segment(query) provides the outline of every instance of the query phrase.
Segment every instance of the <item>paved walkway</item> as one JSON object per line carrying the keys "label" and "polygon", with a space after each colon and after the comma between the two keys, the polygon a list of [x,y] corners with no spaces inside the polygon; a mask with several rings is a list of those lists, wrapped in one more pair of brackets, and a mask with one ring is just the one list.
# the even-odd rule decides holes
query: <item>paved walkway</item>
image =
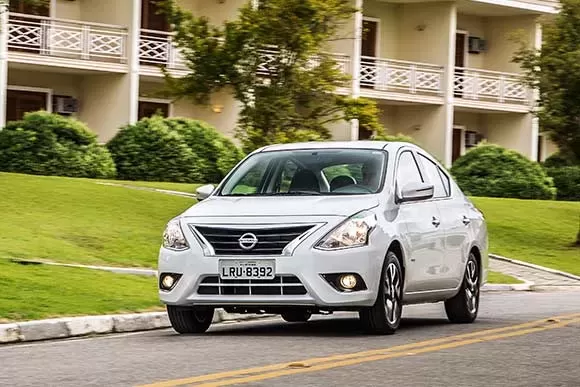
{"label": "paved walkway", "polygon": [[516,264],[496,259],[490,258],[489,265],[490,270],[495,271],[518,278],[533,282],[535,286],[580,286],[580,281],[569,278],[556,274]]}

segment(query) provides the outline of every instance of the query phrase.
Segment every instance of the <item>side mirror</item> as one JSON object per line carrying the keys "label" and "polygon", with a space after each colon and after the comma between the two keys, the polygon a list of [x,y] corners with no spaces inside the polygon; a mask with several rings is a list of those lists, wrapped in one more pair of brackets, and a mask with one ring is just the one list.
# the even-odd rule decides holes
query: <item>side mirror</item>
{"label": "side mirror", "polygon": [[407,202],[424,200],[432,198],[434,194],[434,185],[422,182],[418,183],[413,182],[406,185],[401,191],[399,201],[402,202]]}
{"label": "side mirror", "polygon": [[201,201],[208,198],[213,192],[215,188],[212,184],[208,184],[197,188],[196,192],[196,196],[198,201]]}

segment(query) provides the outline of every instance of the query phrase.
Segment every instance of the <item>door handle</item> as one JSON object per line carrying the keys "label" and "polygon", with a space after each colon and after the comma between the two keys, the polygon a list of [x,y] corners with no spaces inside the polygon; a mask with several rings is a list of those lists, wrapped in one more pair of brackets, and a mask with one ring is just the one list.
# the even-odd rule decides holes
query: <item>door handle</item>
{"label": "door handle", "polygon": [[432,218],[432,223],[435,227],[439,227],[440,223],[440,220],[434,216]]}
{"label": "door handle", "polygon": [[464,225],[469,225],[471,221],[468,217],[464,215],[462,221]]}

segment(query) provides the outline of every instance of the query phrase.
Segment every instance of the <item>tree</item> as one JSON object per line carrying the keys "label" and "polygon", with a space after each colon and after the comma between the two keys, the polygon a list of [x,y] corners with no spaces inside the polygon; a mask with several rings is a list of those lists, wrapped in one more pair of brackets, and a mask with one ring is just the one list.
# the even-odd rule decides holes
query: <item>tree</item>
{"label": "tree", "polygon": [[540,95],[538,114],[541,127],[558,146],[563,155],[571,159],[576,163],[580,162],[580,0],[561,0],[561,13],[543,21],[543,42],[540,50],[531,49],[524,41],[520,40],[521,46],[514,58],[514,62],[519,63],[525,71],[527,83],[531,86],[539,89]]}
{"label": "tree", "polygon": [[163,9],[176,33],[175,40],[190,71],[184,78],[174,79],[165,71],[169,94],[177,98],[188,98],[198,104],[207,104],[212,94],[222,90],[229,90],[242,106],[236,134],[241,141],[246,152],[270,143],[328,139],[330,135],[327,125],[355,118],[360,119],[360,125],[376,132],[383,132],[378,120],[377,109],[373,102],[336,95],[335,90],[341,86],[347,86],[348,78],[338,67],[333,57],[326,53],[330,41],[335,38],[341,26],[351,18],[356,10],[349,0],[262,0],[258,10],[249,2],[240,9],[238,18],[218,26],[210,24],[207,18],[193,15],[177,6],[175,0],[166,0]]}

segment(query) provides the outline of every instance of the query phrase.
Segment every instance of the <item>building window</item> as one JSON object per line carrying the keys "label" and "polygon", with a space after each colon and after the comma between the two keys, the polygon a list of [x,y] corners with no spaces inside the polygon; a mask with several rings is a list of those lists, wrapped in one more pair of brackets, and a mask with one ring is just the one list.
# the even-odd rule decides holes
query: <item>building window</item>
{"label": "building window", "polygon": [[159,12],[161,8],[160,7],[162,0],[142,0],[142,9],[141,28],[144,29],[158,31],[169,31],[169,24],[167,19],[165,15]]}
{"label": "building window", "polygon": [[156,114],[165,117],[169,117],[169,111],[170,105],[169,103],[159,102],[143,101],[139,101],[138,115],[138,119],[147,118],[151,117]]}
{"label": "building window", "polygon": [[21,120],[24,116],[25,113],[38,111],[47,109],[47,103],[49,98],[49,94],[45,92],[10,90],[10,88],[7,92],[6,119],[7,122]]}
{"label": "building window", "polygon": [[46,17],[50,16],[50,9],[49,2],[34,2],[23,0],[9,0],[9,10],[10,12],[26,14]]}

